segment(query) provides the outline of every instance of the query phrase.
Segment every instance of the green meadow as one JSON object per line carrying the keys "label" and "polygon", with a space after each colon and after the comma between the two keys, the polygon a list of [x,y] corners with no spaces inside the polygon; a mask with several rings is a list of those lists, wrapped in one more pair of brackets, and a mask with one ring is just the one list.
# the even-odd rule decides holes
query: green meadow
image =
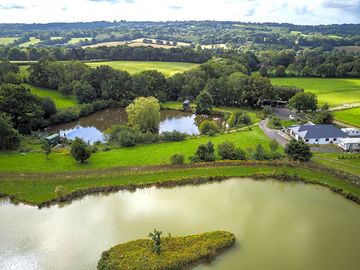
{"label": "green meadow", "polygon": [[330,106],[336,106],[341,105],[345,103],[360,103],[360,79],[345,79],[333,78],[329,79],[317,78],[271,78],[272,84],[277,85],[294,85],[303,88],[308,92],[312,92],[316,94],[318,98],[319,103],[323,105],[326,101]]}
{"label": "green meadow", "polygon": [[31,92],[34,94],[41,97],[48,97],[52,99],[55,103],[57,108],[62,109],[60,108],[75,107],[77,104],[76,99],[73,97],[68,97],[63,95],[59,92],[54,90],[37,87],[27,84],[24,85],[31,89]]}
{"label": "green meadow", "polygon": [[334,113],[335,119],[339,121],[353,126],[360,127],[360,107],[355,108],[350,109],[335,111]]}
{"label": "green meadow", "polygon": [[123,70],[127,71],[131,74],[137,73],[146,70],[156,70],[160,72],[165,74],[166,76],[170,76],[176,73],[183,72],[198,66],[198,64],[191,63],[177,62],[167,62],[145,61],[106,61],[102,62],[89,62],[86,64],[92,67],[96,67],[102,65],[108,65],[115,69]]}
{"label": "green meadow", "polygon": [[87,39],[91,39],[91,37],[83,37],[79,38],[71,38],[70,40],[67,44],[75,45],[76,44],[83,40]]}
{"label": "green meadow", "polygon": [[7,45],[13,42],[19,38],[17,37],[0,37],[0,45]]}
{"label": "green meadow", "polygon": [[40,39],[34,37],[30,37],[30,41],[23,43],[18,46],[23,47],[28,47],[32,45],[34,45],[40,42]]}
{"label": "green meadow", "polygon": [[[337,153],[315,153],[312,159],[314,161],[328,167],[349,173],[359,176],[360,176],[360,156],[359,154]],[[348,157],[352,157],[352,159],[348,158],[344,159],[339,159],[340,156]]]}

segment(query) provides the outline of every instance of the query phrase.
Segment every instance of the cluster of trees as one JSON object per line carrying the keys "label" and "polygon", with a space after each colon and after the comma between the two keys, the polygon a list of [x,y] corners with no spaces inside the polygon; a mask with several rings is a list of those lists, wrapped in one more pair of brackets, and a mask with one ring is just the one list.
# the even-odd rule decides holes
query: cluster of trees
{"label": "cluster of trees", "polygon": [[324,78],[333,77],[360,77],[360,53],[348,53],[344,51],[336,51],[336,50],[329,52],[322,50],[318,48],[314,49],[310,49],[306,49],[297,51],[290,49],[275,51],[265,51],[260,53],[259,57],[261,64],[259,72],[262,76],[277,77],[293,76],[304,77],[320,77]]}
{"label": "cluster of trees", "polygon": [[[195,50],[189,47],[174,47],[169,49],[149,47],[132,47],[124,45],[119,45],[121,46],[109,47],[104,46],[98,47],[85,48],[79,47],[74,48],[54,47],[30,47],[32,48],[6,47],[0,48],[0,58],[9,60],[10,61],[18,61],[39,60],[45,58],[51,58],[55,60],[67,61],[70,60],[92,60],[96,59],[109,60],[123,60],[146,61],[157,61],[180,62],[203,63],[210,59],[212,56],[208,50],[203,50],[199,48]],[[47,42],[50,43],[57,41],[51,40]]]}
{"label": "cluster of trees", "polygon": [[66,95],[75,94],[80,103],[90,103],[97,100],[113,100],[125,104],[139,96],[153,96],[161,101],[167,101],[183,99],[196,99],[198,106],[198,113],[208,113],[213,105],[260,107],[262,99],[279,99],[288,100],[297,92],[292,88],[283,88],[280,92],[272,86],[269,79],[259,76],[249,76],[249,67],[235,60],[225,59],[213,59],[199,66],[199,68],[176,74],[171,77],[167,78],[161,73],[154,70],[149,70],[138,73],[131,76],[128,72],[116,70],[108,66],[100,66],[94,69],[90,68],[84,63],[76,62],[40,61],[30,66],[29,82],[34,85],[57,90]]}

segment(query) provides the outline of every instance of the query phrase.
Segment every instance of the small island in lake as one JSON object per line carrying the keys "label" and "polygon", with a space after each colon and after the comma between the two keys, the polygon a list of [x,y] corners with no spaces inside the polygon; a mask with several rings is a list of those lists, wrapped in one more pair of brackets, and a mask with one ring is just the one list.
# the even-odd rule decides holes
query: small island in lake
{"label": "small island in lake", "polygon": [[221,231],[210,232],[197,235],[193,235],[180,237],[161,237],[161,232],[155,231],[148,236],[152,239],[143,239],[132,241],[112,247],[109,251],[104,251],[98,263],[98,270],[113,269],[137,269],[135,270],[145,269],[149,270],[154,269],[158,270],[175,269],[181,269],[204,262],[211,261],[225,249],[231,247],[235,242],[235,235],[229,232]]}

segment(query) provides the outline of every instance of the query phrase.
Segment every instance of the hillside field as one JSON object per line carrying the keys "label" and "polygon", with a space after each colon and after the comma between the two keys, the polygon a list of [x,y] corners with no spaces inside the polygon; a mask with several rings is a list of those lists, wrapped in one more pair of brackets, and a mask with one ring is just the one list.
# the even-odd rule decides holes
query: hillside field
{"label": "hillside field", "polygon": [[170,76],[176,73],[183,72],[198,66],[198,64],[191,63],[177,62],[166,62],[144,61],[107,61],[103,62],[90,62],[86,63],[91,67],[96,67],[102,65],[108,65],[115,69],[123,70],[127,71],[131,74],[137,73],[146,70],[156,70],[160,72],[165,74],[166,76]]}
{"label": "hillside field", "polygon": [[335,119],[339,121],[353,126],[360,127],[360,107],[356,107],[358,108],[354,108],[345,110],[335,111],[334,113]]}
{"label": "hillside field", "polygon": [[314,78],[271,78],[272,84],[277,85],[294,85],[305,89],[305,91],[314,93],[318,96],[318,100],[320,105],[326,102],[331,106],[336,106],[344,104],[352,103],[356,103],[360,102],[360,79],[342,79],[336,78],[332,79]]}
{"label": "hillside field", "polygon": [[17,39],[19,38],[17,37],[0,37],[0,45],[7,45],[13,42]]}
{"label": "hillside field", "polygon": [[23,43],[18,46],[23,47],[28,47],[32,45],[34,45],[40,42],[40,39],[34,37],[30,37],[30,41]]}

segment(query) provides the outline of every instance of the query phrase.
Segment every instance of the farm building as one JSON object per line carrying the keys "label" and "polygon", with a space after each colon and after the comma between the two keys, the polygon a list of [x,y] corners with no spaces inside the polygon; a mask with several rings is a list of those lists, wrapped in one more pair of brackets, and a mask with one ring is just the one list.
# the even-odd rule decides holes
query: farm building
{"label": "farm building", "polygon": [[338,146],[347,151],[360,151],[360,138],[340,138],[338,142]]}
{"label": "farm building", "polygon": [[346,133],[338,129],[332,125],[316,125],[311,122],[304,125],[296,125],[288,127],[288,132],[291,136],[297,140],[301,139],[305,142],[311,144],[330,144],[337,143],[340,138],[347,138],[348,136]]}
{"label": "farm building", "polygon": [[347,134],[347,135],[351,137],[355,137],[360,136],[360,130],[356,128],[342,128],[341,130]]}

